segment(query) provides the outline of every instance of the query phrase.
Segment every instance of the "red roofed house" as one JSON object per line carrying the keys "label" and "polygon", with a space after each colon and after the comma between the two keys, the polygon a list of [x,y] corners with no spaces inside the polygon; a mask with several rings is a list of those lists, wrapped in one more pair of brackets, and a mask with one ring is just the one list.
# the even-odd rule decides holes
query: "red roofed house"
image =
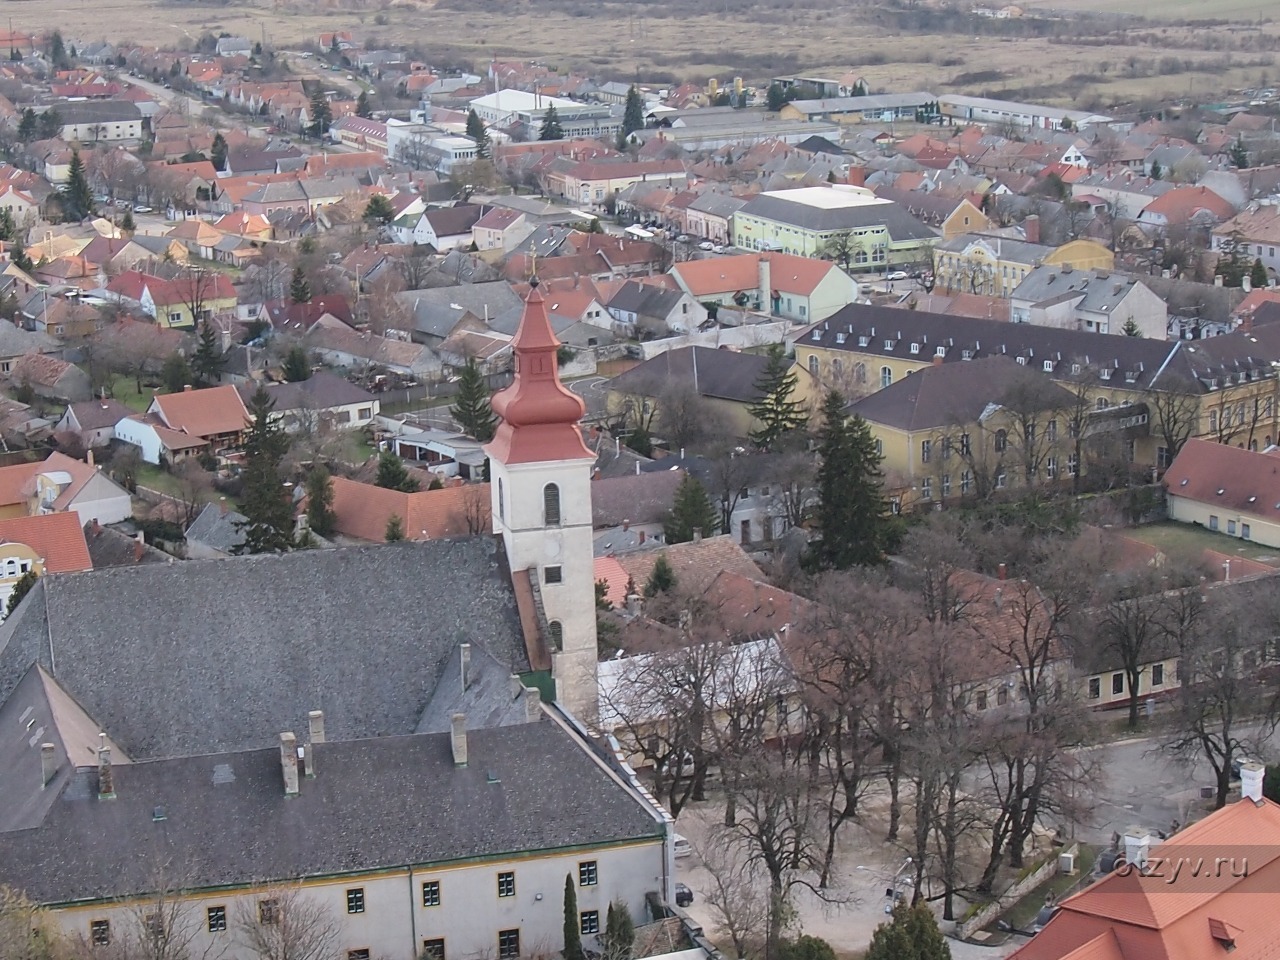
{"label": "red roofed house", "polygon": [[155,396],[145,414],[123,419],[116,426],[116,439],[139,447],[144,461],[155,464],[162,462],[175,463],[204,452],[215,453],[241,445],[250,417],[234,385],[224,385],[196,390],[189,388],[182,392]]}
{"label": "red roofed house", "polygon": [[342,535],[374,542],[383,542],[390,518],[399,517],[405,540],[423,540],[472,535],[488,531],[491,526],[490,512],[491,498],[488,484],[459,484],[438,489],[408,493],[384,488],[340,477],[333,477],[333,509],[336,531]]}
{"label": "red roofed house", "polygon": [[1270,547],[1280,547],[1280,458],[1212,441],[1192,438],[1186,441],[1164,475],[1169,518],[1180,522],[1198,524],[1206,529]]}
{"label": "red roofed house", "polygon": [[638,182],[661,183],[674,183],[682,188],[687,183],[688,175],[682,160],[576,162],[562,159],[556,162],[545,176],[548,195],[560,196],[586,206],[603,207],[607,199],[628,186]]}
{"label": "red roofed house", "polygon": [[76,572],[93,569],[83,530],[76,513],[53,513],[44,515],[0,520],[0,619],[2,619],[14,588],[24,574],[31,572],[37,575]]}
{"label": "red roofed house", "polygon": [[238,298],[234,287],[227,275],[211,270],[192,270],[170,280],[146,276],[140,302],[144,311],[155,319],[158,325],[166,327],[194,327],[199,321],[234,311]]}
{"label": "red roofed house", "polygon": [[1170,190],[1153,200],[1142,209],[1138,216],[1138,222],[1145,225],[1158,226],[1200,225],[1212,227],[1232,217],[1236,213],[1233,205],[1208,188],[1201,186],[1185,186]]}
{"label": "red roofed house", "polygon": [[79,526],[95,520],[105,524],[119,522],[132,516],[132,505],[129,493],[94,465],[54,452],[46,460],[0,467],[0,518],[7,519],[53,513],[69,512],[77,516]]}
{"label": "red roofed house", "polygon": [[751,253],[687,261],[676,264],[671,271],[680,287],[699,302],[713,301],[720,304],[763,311],[800,322],[812,322],[823,319],[857,299],[858,284],[834,263],[782,253]]}
{"label": "red roofed house", "polygon": [[15,386],[27,385],[31,387],[36,395],[65,402],[74,402],[88,399],[93,393],[88,375],[74,364],[47,354],[26,353],[12,363],[6,376],[9,383]]}
{"label": "red roofed house", "polygon": [[1065,901],[1041,932],[1012,956],[1012,960],[1207,960],[1231,955],[1231,960],[1262,960],[1280,955],[1280,926],[1274,920],[1280,905],[1280,806],[1262,797],[1263,767],[1253,762],[1242,771],[1242,800],[1219,810],[1152,847],[1149,837],[1140,832],[1125,835],[1124,866]]}

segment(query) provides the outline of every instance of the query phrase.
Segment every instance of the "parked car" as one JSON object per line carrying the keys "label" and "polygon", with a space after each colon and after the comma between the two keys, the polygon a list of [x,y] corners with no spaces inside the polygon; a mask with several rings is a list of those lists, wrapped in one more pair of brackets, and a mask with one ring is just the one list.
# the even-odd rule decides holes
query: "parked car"
{"label": "parked car", "polygon": [[714,248],[714,244],[709,240],[704,240],[698,244],[699,249],[704,251],[711,252]]}
{"label": "parked car", "polygon": [[712,248],[713,252],[717,254],[724,254],[726,251],[726,247],[721,244],[715,244]]}
{"label": "parked car", "polygon": [[886,274],[886,280],[893,281],[905,280],[908,279],[908,274],[904,271],[896,271]]}
{"label": "parked car", "polygon": [[677,834],[673,834],[673,851],[675,858],[680,859],[686,858],[692,855],[693,849],[688,839],[681,835]]}
{"label": "parked car", "polygon": [[676,237],[676,241],[680,243],[688,243],[692,239],[687,235],[681,234]]}
{"label": "parked car", "polygon": [[677,906],[682,907],[689,907],[694,901],[694,895],[691,889],[685,884],[681,882],[677,882],[675,886],[675,898]]}
{"label": "parked car", "polygon": [[136,213],[143,214],[149,214],[155,211],[149,206],[139,204],[135,204],[132,210]]}

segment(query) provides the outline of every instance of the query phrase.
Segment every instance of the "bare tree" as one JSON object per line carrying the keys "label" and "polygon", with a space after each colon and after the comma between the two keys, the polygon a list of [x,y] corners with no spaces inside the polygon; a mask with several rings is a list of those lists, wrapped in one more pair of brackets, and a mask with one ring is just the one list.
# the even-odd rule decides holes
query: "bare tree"
{"label": "bare tree", "polygon": [[720,827],[712,832],[699,854],[709,877],[709,887],[704,894],[707,905],[717,916],[721,927],[731,940],[737,957],[743,960],[759,948],[759,931],[765,928],[768,920],[768,895],[758,867],[740,860],[732,846],[729,828]]}
{"label": "bare tree", "polygon": [[177,482],[172,497],[180,513],[179,520],[184,528],[190,525],[211,498],[213,487],[213,477],[195,458],[188,458],[177,465],[172,472]]}
{"label": "bare tree", "polygon": [[193,866],[174,862],[157,853],[148,866],[147,884],[151,891],[140,897],[123,900],[129,920],[118,933],[113,931],[113,940],[128,960],[218,960],[228,952],[227,944],[219,939],[206,937],[207,919],[203,906],[186,895],[194,872]]}
{"label": "bare tree", "polygon": [[1181,377],[1173,377],[1162,380],[1159,390],[1148,390],[1144,398],[1150,409],[1153,430],[1157,435],[1165,452],[1162,467],[1167,467],[1177,455],[1184,443],[1197,432],[1200,416],[1200,399],[1198,386]]}
{"label": "bare tree", "polygon": [[459,519],[469,535],[480,535],[489,531],[491,526],[491,509],[488,489],[486,485],[472,484],[464,488],[459,509]]}
{"label": "bare tree", "polygon": [[237,904],[234,927],[237,943],[261,960],[337,960],[340,925],[332,911],[306,892],[300,884],[284,883],[269,886],[255,899],[244,898]]}
{"label": "bare tree", "polygon": [[64,960],[70,953],[69,945],[62,940],[52,920],[44,909],[34,903],[18,890],[0,885],[0,956],[8,960]]}

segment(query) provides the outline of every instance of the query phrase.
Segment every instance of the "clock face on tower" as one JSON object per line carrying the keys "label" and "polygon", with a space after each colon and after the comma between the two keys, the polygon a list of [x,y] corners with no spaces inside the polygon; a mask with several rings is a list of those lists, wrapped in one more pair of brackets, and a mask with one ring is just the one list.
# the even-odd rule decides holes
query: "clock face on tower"
{"label": "clock face on tower", "polygon": [[560,559],[562,552],[562,536],[558,533],[549,533],[545,536],[544,543],[544,548],[546,556],[548,560],[555,560]]}

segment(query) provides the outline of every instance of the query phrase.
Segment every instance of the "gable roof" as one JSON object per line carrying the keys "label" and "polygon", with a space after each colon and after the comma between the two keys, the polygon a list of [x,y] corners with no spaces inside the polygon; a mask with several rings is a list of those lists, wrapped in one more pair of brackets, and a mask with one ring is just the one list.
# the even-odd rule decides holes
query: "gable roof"
{"label": "gable roof", "polygon": [[254,383],[242,383],[236,387],[243,401],[247,404],[261,385],[273,402],[272,411],[278,413],[308,409],[323,410],[335,407],[363,403],[371,403],[375,396],[344,378],[325,370],[315,371],[307,380],[295,382],[258,384]]}
{"label": "gable roof", "polygon": [[135,412],[115,399],[96,399],[71,404],[68,411],[72,414],[82,430],[94,430],[112,426]]}
{"label": "gable roof", "polygon": [[763,253],[726,256],[681,262],[672,267],[672,273],[678,277],[683,287],[695,297],[757,289],[759,282],[759,263],[763,260],[770,264],[770,283],[774,290],[785,293],[809,296],[832,271],[839,271],[839,267],[830,262],[782,253]]}
{"label": "gable roof", "polygon": [[239,432],[245,429],[251,420],[236,388],[230,384],[155,396],[151,405],[169,428],[191,436],[202,437]]}
{"label": "gable roof", "polygon": [[616,560],[641,589],[648,580],[659,556],[665,556],[676,576],[677,589],[687,592],[703,593],[723,571],[737,573],[752,580],[765,581],[764,574],[730,535],[720,535],[700,540],[671,545],[658,549],[635,552],[619,555]]}
{"label": "gable roof", "polygon": [[34,660],[48,667],[50,645],[58,650],[58,679],[135,759],[274,746],[279,731],[306,728],[308,710],[323,709],[333,739],[411,733],[447,658],[461,641],[480,645],[519,674],[529,668],[515,597],[500,546],[489,537],[382,546],[299,551],[279,556],[254,556],[123,567],[39,579],[26,600],[0,627],[0,697],[5,697]]}
{"label": "gable roof", "polygon": [[1165,474],[1163,483],[1170,495],[1274,520],[1280,520],[1280,458],[1274,456],[1208,440],[1191,438],[1186,441]]}
{"label": "gable roof", "polygon": [[242,525],[248,522],[248,517],[234,511],[225,511],[220,504],[208,503],[201,511],[185,532],[187,541],[201,544],[219,552],[230,555],[236,552],[246,542]]}
{"label": "gable roof", "polygon": [[0,520],[0,543],[21,543],[35,551],[44,560],[44,573],[50,574],[85,571],[93,568],[78,515],[73,512],[60,512]]}
{"label": "gable roof", "polygon": [[763,397],[756,384],[768,365],[769,358],[763,355],[749,354],[698,346],[669,349],[608,381],[607,388],[611,391],[657,397],[671,382],[690,384],[702,396],[729,400],[741,403],[756,403]]}
{"label": "gable roof", "polygon": [[384,488],[340,477],[333,477],[333,510],[337,531],[348,536],[375,542],[383,542],[388,522],[393,515],[401,519],[406,540],[430,540],[468,534],[468,513],[473,514],[472,521],[487,530],[490,522],[490,496],[488,484],[460,485],[409,493]]}
{"label": "gable roof", "polygon": [[643,524],[661,522],[670,509],[677,490],[684,476],[683,470],[649,472],[598,479],[591,483],[593,527],[597,528],[617,526],[624,523]]}

